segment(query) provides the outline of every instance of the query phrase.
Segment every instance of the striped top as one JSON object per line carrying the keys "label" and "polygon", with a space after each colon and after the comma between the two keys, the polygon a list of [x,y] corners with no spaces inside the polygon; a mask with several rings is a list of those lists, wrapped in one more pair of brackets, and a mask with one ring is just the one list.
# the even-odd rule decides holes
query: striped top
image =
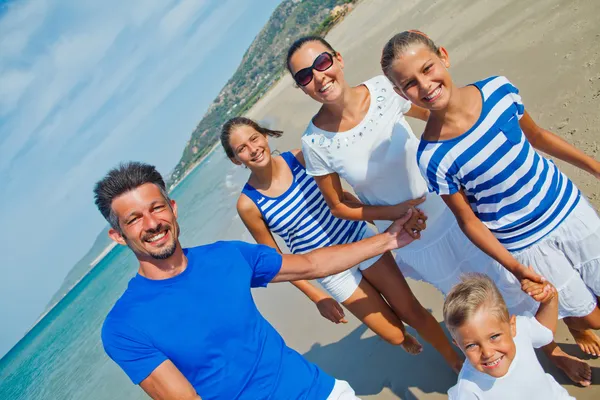
{"label": "striped top", "polygon": [[540,240],[557,227],[569,214],[579,201],[580,193],[576,186],[558,169],[554,163],[538,154],[527,140],[518,122],[525,112],[517,89],[504,77],[492,77],[472,84],[480,90],[482,98],[482,110],[478,120],[470,130],[455,138],[442,141],[421,140],[417,154],[419,167],[431,190],[441,195],[448,195],[463,190],[475,213],[479,218],[508,250],[517,251],[528,247]]}
{"label": "striped top", "polygon": [[269,197],[262,194],[248,183],[244,186],[242,193],[248,196],[257,206],[270,230],[284,240],[291,253],[300,254],[319,248],[327,246],[354,242],[362,238],[366,230],[366,223],[362,221],[353,221],[340,219],[333,216],[313,177],[307,175],[304,167],[290,151],[281,154],[292,172],[293,178],[291,185],[283,194],[275,198]]}

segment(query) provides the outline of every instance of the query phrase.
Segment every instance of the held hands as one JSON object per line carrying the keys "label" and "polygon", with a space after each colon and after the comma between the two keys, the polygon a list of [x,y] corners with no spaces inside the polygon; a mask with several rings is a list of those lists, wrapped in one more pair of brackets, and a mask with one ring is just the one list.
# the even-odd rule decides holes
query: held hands
{"label": "held hands", "polygon": [[325,297],[315,303],[321,315],[325,318],[337,324],[342,323],[347,323],[343,309],[337,301],[330,297]]}
{"label": "held hands", "polygon": [[407,213],[409,209],[412,209],[417,206],[421,204],[426,200],[426,196],[423,196],[418,198],[406,201],[402,203],[400,203],[394,206],[395,210],[396,211],[392,214],[396,217],[391,220],[401,218]]}
{"label": "held hands", "polygon": [[426,228],[426,223],[427,217],[422,211],[417,208],[412,207],[412,214],[409,220],[404,224],[404,228],[409,235],[416,239],[420,239],[420,232]]}
{"label": "held hands", "polygon": [[548,302],[557,296],[556,288],[550,283],[545,280],[545,278],[536,273],[531,266],[528,267],[522,266],[518,278],[521,284],[521,290],[538,302],[543,303]]}
{"label": "held hands", "polygon": [[523,279],[521,282],[521,286],[522,290],[530,296],[536,301],[544,304],[549,302],[557,297],[557,290],[553,285],[548,282],[543,283],[539,283],[533,282],[528,279]]}
{"label": "held hands", "polygon": [[531,266],[527,267],[521,265],[518,270],[514,274],[517,279],[521,282],[526,279],[536,283],[542,284],[546,282],[545,278],[535,272]]}
{"label": "held hands", "polygon": [[385,233],[389,235],[390,242],[389,245],[389,250],[393,250],[399,248],[401,248],[409,244],[419,237],[414,237],[408,233],[404,226],[411,219],[413,214],[413,210],[409,209],[407,213],[401,218],[395,221],[386,229]]}

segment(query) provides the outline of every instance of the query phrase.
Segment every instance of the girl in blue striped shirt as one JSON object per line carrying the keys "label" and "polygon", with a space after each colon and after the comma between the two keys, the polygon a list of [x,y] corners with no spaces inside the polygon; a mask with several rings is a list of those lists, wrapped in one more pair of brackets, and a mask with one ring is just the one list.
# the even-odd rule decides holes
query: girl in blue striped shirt
{"label": "girl in blue striped shirt", "polygon": [[[313,178],[306,174],[302,152],[298,150],[283,153],[279,156],[272,156],[266,136],[280,136],[282,132],[264,128],[248,118],[238,117],[230,120],[223,126],[220,140],[227,155],[235,164],[247,166],[251,173],[237,204],[238,213],[257,243],[264,244],[281,251],[272,234],[275,233],[283,239],[291,252],[300,254],[322,247],[353,242],[372,235],[373,231],[362,221],[349,221],[334,217]],[[368,260],[350,270],[319,280],[321,284],[333,297],[328,296],[306,281],[297,281],[292,283],[315,303],[323,316],[335,323],[346,322],[338,300],[353,314],[376,333],[391,344],[400,345],[409,353],[416,354],[423,349],[416,339],[406,332],[402,320],[418,331],[421,336],[436,348],[455,371],[459,371],[463,361],[451,346],[438,322],[417,300],[390,254],[386,253],[380,257]],[[414,225],[415,230],[423,230],[426,217],[415,210]],[[398,206],[400,215],[415,205],[413,200]]]}
{"label": "girl in blue striped shirt", "polygon": [[[432,191],[439,193],[455,215],[461,227],[470,240],[521,280],[528,279],[540,283],[546,278],[559,290],[559,311],[582,350],[589,354],[600,355],[600,341],[591,329],[600,329],[600,310],[597,305],[600,291],[600,218],[574,184],[548,159],[540,155],[536,149],[570,163],[600,178],[600,163],[585,154],[550,132],[539,127],[525,110],[517,89],[504,77],[491,77],[461,88],[454,84],[447,69],[450,65],[447,51],[442,47],[438,48],[429,37],[418,31],[405,31],[393,37],[384,48],[381,61],[382,69],[400,95],[431,112],[417,154],[418,164]],[[544,350],[573,380],[584,385],[590,385],[590,370],[583,362],[566,355],[554,343]]]}

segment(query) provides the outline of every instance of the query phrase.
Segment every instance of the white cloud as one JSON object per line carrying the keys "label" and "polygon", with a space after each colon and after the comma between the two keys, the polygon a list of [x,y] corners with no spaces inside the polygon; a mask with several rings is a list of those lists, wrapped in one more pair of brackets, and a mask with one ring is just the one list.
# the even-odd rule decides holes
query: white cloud
{"label": "white cloud", "polygon": [[[171,168],[183,148],[168,156],[168,160],[149,160],[149,154],[157,155],[172,135],[152,128],[153,123],[181,127],[177,113],[183,102],[190,104],[209,103],[208,93],[198,92],[191,98],[172,100],[173,95],[194,76],[215,80],[200,73],[208,59],[218,59],[220,63],[225,57],[208,57],[215,52],[230,52],[224,39],[248,8],[265,7],[265,18],[279,0],[252,5],[244,0],[143,0],[98,2],[27,0],[13,3],[0,18],[0,181],[3,185],[3,194],[0,198],[0,219],[11,234],[0,239],[0,267],[20,265],[4,283],[15,288],[32,276],[46,277],[37,283],[32,282],[30,290],[37,284],[39,294],[45,290],[50,297],[72,264],[84,252],[104,223],[93,208],[91,193],[93,182],[118,161],[125,159],[140,159],[154,162],[162,168]],[[187,116],[188,125],[177,133],[182,144],[202,113],[200,109],[193,117]],[[63,275],[51,271],[57,264],[61,265]],[[156,115],[169,118],[168,122],[156,121]],[[53,265],[39,264],[40,258]],[[255,31],[247,33],[249,42]],[[0,319],[4,320],[3,311],[0,306]],[[164,111],[166,103],[172,114]],[[223,85],[229,76],[222,76]],[[70,248],[79,249],[75,255]],[[7,304],[1,297],[0,304]]]}
{"label": "white cloud", "polygon": [[3,65],[5,58],[19,56],[24,51],[33,35],[39,30],[46,18],[48,7],[48,1],[36,1],[12,2],[7,5],[8,9],[6,13],[9,17],[0,19],[0,31],[2,34],[0,37],[0,59]]}
{"label": "white cloud", "polygon": [[[134,86],[137,92],[151,90],[148,94],[128,95],[130,101],[135,98],[137,104],[125,104],[130,110],[129,115],[117,124],[128,129],[136,124],[165,98],[203,60],[203,56],[218,43],[218,32],[227,27],[243,9],[231,2],[223,2],[206,22],[194,27],[194,33],[187,38],[185,32],[206,9],[206,1],[185,0],[176,4],[163,16],[160,8],[155,8],[160,14],[145,17],[146,21],[153,18],[160,20],[161,32],[171,39],[178,37],[179,42],[176,46],[159,40],[156,30],[141,27],[139,32],[147,37],[141,44],[131,40],[136,34],[123,35],[132,20],[116,16],[87,23],[79,21],[74,32],[64,29],[54,42],[48,45],[41,54],[36,51],[29,68],[7,74],[10,84],[3,87],[7,100],[1,103],[0,115],[7,115],[21,102],[22,106],[8,121],[8,136],[4,139],[0,153],[0,174],[7,171],[13,164],[14,158],[25,152],[33,155],[40,148],[47,149],[49,139],[53,141],[54,147],[71,141],[77,135],[87,135],[79,130],[82,124],[90,121],[100,108],[120,93],[121,88]],[[87,27],[84,32],[78,31],[82,25]],[[134,49],[124,57],[120,52],[126,52]],[[106,14],[113,8],[107,7]],[[140,71],[141,64],[145,70]]]}
{"label": "white cloud", "polygon": [[159,28],[168,40],[169,39],[173,38],[176,34],[184,30],[192,20],[200,15],[199,11],[205,7],[207,1],[197,0],[183,0],[169,11],[161,20],[160,23]]}
{"label": "white cloud", "polygon": [[12,111],[18,103],[21,97],[27,89],[34,77],[32,73],[28,71],[16,70],[8,70],[0,74],[0,116],[5,115]]}

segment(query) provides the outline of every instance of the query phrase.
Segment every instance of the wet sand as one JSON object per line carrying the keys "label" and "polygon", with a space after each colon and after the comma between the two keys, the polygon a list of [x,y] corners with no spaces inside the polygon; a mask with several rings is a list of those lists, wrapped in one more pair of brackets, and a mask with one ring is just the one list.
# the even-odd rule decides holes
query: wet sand
{"label": "wet sand", "polygon": [[[462,85],[493,75],[505,75],[520,89],[526,109],[540,125],[558,134],[592,156],[600,158],[600,11],[597,0],[566,1],[542,0],[523,2],[514,0],[488,1],[449,0],[443,1],[419,0],[364,0],[345,20],[331,31],[327,38],[345,60],[346,79],[354,85],[380,73],[379,58],[382,46],[393,34],[406,29],[421,29],[450,51],[452,77]],[[348,325],[335,325],[321,317],[313,304],[288,283],[255,292],[255,298],[264,314],[282,334],[289,344],[337,378],[348,380],[362,399],[445,399],[447,390],[457,378],[445,365],[441,357],[429,346],[417,357],[407,355],[400,349],[386,344],[350,315]],[[282,151],[300,147],[300,135],[319,105],[293,86],[291,77],[286,76],[249,112],[249,116],[285,131],[283,138],[273,141],[272,147]],[[560,372],[549,366],[547,370],[578,399],[600,399],[600,360],[589,360],[594,369],[593,386],[585,389],[574,386]],[[596,207],[600,209],[600,182],[576,168],[558,162]],[[413,290],[422,303],[441,321],[442,296],[428,284],[410,282]],[[561,323],[557,337],[568,353],[584,357]],[[420,135],[423,124],[409,119],[415,133]]]}

